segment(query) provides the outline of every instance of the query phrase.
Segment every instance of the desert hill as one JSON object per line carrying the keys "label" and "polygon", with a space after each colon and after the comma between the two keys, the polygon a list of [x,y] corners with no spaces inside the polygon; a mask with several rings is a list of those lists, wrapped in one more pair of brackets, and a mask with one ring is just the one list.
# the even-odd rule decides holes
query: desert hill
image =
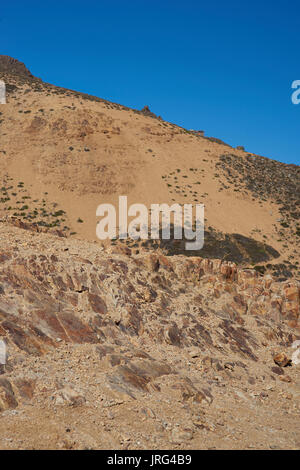
{"label": "desert hill", "polygon": [[[200,132],[183,129],[156,116],[147,106],[138,111],[102,99],[50,85],[33,76],[21,62],[0,55],[0,78],[6,82],[7,102],[0,109],[0,449],[298,449],[300,445],[300,360],[299,201],[299,167],[281,163],[231,147],[215,138],[206,137]],[[119,195],[127,195],[130,203],[204,203],[206,208],[205,248],[198,252],[185,252],[182,240],[133,242],[116,240],[104,245],[96,237],[96,207],[103,202],[117,204]]]}
{"label": "desert hill", "polygon": [[[90,240],[96,240],[96,207],[102,203],[113,203],[117,208],[119,195],[127,195],[129,203],[141,202],[149,207],[153,203],[205,203],[207,243],[200,256],[212,257],[212,249],[218,258],[247,263],[252,266],[263,264],[262,270],[270,269],[282,277],[297,276],[299,272],[299,253],[297,247],[299,236],[299,166],[287,165],[231,147],[215,138],[203,137],[201,133],[184,129],[155,116],[147,106],[140,112],[102,99],[50,85],[32,76],[25,66],[5,56],[0,56],[0,76],[7,84],[7,105],[1,107],[0,126],[0,169],[3,183],[0,210],[2,217],[21,219],[25,222],[62,230],[69,235]],[[163,247],[167,254],[182,253],[182,249],[170,244]],[[130,248],[137,251],[141,248],[132,243]],[[224,248],[220,250],[220,239]]]}

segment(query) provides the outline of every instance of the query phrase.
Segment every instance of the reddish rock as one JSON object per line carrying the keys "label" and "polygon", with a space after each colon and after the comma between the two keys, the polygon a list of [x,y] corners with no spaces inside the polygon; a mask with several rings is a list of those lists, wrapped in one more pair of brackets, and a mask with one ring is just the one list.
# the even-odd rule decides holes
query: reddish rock
{"label": "reddish rock", "polygon": [[18,405],[11,383],[7,379],[3,378],[0,377],[0,411],[2,411],[11,408],[16,408]]}
{"label": "reddish rock", "polygon": [[181,335],[179,330],[176,324],[166,329],[165,332],[164,337],[165,335],[165,340],[168,344],[178,346],[182,345],[181,344]]}
{"label": "reddish rock", "polygon": [[96,333],[87,325],[83,324],[75,315],[70,312],[61,312],[58,317],[62,324],[67,334],[71,340],[77,343],[97,343],[98,341]]}
{"label": "reddish rock", "polygon": [[278,353],[273,357],[274,363],[281,367],[285,367],[291,364],[291,360],[283,353]]}
{"label": "reddish rock", "polygon": [[33,398],[36,382],[35,380],[23,379],[16,379],[14,382],[15,387],[18,389],[18,392],[22,399],[31,399]]}
{"label": "reddish rock", "polygon": [[284,370],[280,367],[275,366],[271,368],[272,372],[278,375],[284,375]]}
{"label": "reddish rock", "polygon": [[279,379],[280,380],[283,382],[287,383],[291,383],[292,381],[291,377],[287,375],[283,376],[280,376]]}
{"label": "reddish rock", "polygon": [[106,314],[107,312],[107,307],[103,299],[97,295],[95,294],[88,293],[88,299],[92,309],[93,309],[94,312],[101,314]]}

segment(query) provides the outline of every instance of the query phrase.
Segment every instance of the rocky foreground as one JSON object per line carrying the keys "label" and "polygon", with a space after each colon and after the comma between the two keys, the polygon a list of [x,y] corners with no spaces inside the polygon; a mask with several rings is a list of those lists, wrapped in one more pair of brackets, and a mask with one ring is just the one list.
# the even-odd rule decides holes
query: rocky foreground
{"label": "rocky foreground", "polygon": [[1,223],[0,231],[0,336],[7,344],[8,360],[5,366],[1,366],[0,385],[0,449],[39,449],[164,449],[241,448],[294,449],[300,447],[300,365],[292,361],[295,342],[300,339],[299,318],[300,281],[275,282],[270,275],[262,276],[254,270],[240,269],[233,263],[181,256],[167,257],[155,252],[135,255],[107,252],[94,243],[28,231]]}

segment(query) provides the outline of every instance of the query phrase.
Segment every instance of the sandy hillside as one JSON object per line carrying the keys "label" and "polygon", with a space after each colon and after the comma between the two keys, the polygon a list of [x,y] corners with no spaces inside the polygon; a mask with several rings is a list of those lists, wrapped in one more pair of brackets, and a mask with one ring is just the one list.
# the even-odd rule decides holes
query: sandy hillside
{"label": "sandy hillside", "polygon": [[[152,203],[205,203],[206,227],[226,235],[239,234],[271,246],[278,254],[255,259],[252,264],[275,259],[277,264],[284,263],[291,274],[297,274],[299,253],[295,242],[299,237],[299,166],[286,165],[233,148],[214,139],[206,138],[157,118],[147,109],[141,112],[86,95],[52,86],[32,77],[25,67],[2,58],[2,74],[0,60],[0,76],[7,84],[7,105],[1,106],[0,169],[3,183],[0,210],[3,216],[14,216],[30,222],[54,226],[81,238],[96,240],[96,207],[102,203],[112,203],[118,208],[118,195],[127,195],[129,204],[137,202],[146,204],[149,209]],[[222,257],[236,261],[229,250]],[[251,263],[251,256],[243,260]]]}

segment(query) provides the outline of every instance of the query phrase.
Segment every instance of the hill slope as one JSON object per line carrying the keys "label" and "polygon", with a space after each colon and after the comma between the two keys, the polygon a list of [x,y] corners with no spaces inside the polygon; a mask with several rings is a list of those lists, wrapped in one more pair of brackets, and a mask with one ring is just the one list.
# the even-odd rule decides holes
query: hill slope
{"label": "hill slope", "polygon": [[[15,60],[0,59],[0,76],[7,84],[8,104],[1,107],[0,132],[0,168],[3,184],[0,212],[3,216],[12,215],[23,220],[56,227],[86,239],[95,240],[96,207],[103,202],[118,205],[118,195],[128,195],[128,203],[145,203],[150,208],[151,203],[204,203],[206,212],[206,230],[212,228],[217,234],[217,243],[228,234],[231,243],[217,257],[256,264],[281,256],[275,263],[284,263],[285,274],[297,274],[299,257],[295,241],[299,240],[299,166],[287,165],[232,148],[217,139],[206,138],[155,117],[147,107],[142,111],[137,111],[90,96],[49,85],[32,76],[22,64],[17,68]],[[264,251],[264,257],[254,256],[243,256],[245,251],[230,234],[248,237],[273,248],[277,253],[258,245],[256,252]],[[235,256],[233,249],[237,247],[242,256]],[[206,256],[205,248],[200,256]]]}

